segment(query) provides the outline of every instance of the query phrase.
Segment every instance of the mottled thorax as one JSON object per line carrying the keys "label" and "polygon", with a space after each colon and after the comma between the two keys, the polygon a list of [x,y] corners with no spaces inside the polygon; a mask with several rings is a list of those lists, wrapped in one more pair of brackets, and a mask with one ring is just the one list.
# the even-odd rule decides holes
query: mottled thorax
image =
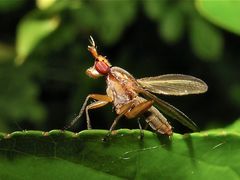
{"label": "mottled thorax", "polygon": [[123,105],[127,103],[136,97],[138,94],[136,91],[137,84],[136,83],[135,79],[128,73],[124,70],[120,68],[116,67],[112,67],[108,76],[107,77],[107,95],[111,97],[113,100],[114,105],[116,108],[117,109],[121,107]]}

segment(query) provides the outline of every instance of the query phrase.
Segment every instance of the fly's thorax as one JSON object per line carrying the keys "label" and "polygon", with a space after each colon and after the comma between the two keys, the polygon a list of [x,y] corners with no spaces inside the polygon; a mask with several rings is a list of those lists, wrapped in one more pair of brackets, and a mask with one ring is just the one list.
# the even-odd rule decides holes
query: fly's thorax
{"label": "fly's thorax", "polygon": [[115,108],[120,106],[129,102],[137,96],[138,96],[138,93],[136,91],[137,84],[135,79],[126,71],[118,67],[113,67],[109,70],[111,71],[108,73],[106,81],[107,81],[107,88],[106,92],[108,96],[109,96],[113,99],[113,103]]}

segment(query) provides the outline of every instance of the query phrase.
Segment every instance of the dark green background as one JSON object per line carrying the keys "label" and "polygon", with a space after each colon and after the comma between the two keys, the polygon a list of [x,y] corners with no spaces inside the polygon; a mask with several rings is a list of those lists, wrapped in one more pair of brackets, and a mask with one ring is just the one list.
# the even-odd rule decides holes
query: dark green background
{"label": "dark green background", "polygon": [[[91,79],[85,75],[85,70],[94,63],[87,49],[88,41],[90,34],[94,37],[99,51],[108,57],[113,65],[122,67],[131,73],[137,78],[170,73],[179,73],[192,75],[202,79],[209,85],[209,90],[206,94],[180,97],[169,97],[159,96],[180,109],[196,122],[201,130],[212,128],[222,127],[234,121],[239,117],[240,99],[240,53],[239,48],[240,38],[230,30],[210,21],[197,10],[194,2],[177,0],[169,1],[133,1],[129,0],[117,1],[87,1],[73,0],[67,1],[63,0],[54,2],[51,6],[44,8],[38,4],[42,1],[16,0],[0,0],[0,20],[1,24],[0,33],[0,131],[5,132],[27,129],[36,129],[46,131],[53,129],[60,129],[74,118],[78,112],[87,94],[92,93],[104,93],[106,85],[103,78],[96,80]],[[94,111],[90,114],[92,121],[93,128],[108,129],[114,117],[111,106]],[[118,127],[131,128],[138,128],[136,121],[122,120]],[[56,19],[57,27],[50,31],[41,28],[51,19]],[[170,119],[176,132],[187,132],[188,130]],[[78,131],[86,128],[85,117],[83,117],[81,123],[73,130]]]}

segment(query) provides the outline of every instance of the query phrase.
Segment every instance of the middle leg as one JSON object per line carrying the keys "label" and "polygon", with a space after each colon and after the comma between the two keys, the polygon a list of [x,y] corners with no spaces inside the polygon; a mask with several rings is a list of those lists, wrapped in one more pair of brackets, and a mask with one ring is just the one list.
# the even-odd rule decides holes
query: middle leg
{"label": "middle leg", "polygon": [[94,102],[90,104],[86,107],[86,113],[87,127],[88,131],[90,129],[92,129],[90,121],[89,112],[87,112],[91,109],[94,109],[102,107],[109,103],[108,101],[97,101],[95,102]]}

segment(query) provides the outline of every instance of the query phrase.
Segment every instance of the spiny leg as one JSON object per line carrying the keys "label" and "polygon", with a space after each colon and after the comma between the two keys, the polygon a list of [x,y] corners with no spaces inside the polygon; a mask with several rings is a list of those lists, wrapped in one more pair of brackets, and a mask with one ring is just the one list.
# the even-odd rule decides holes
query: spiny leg
{"label": "spiny leg", "polygon": [[[63,130],[69,129],[71,127],[78,121],[84,112],[85,109],[87,105],[87,103],[90,98],[101,101],[112,102],[112,100],[109,96],[105,95],[95,94],[89,94],[86,98],[82,106],[78,115],[79,116],[77,116],[72,120],[70,124],[64,127]],[[90,123],[90,120],[89,121]]]}

